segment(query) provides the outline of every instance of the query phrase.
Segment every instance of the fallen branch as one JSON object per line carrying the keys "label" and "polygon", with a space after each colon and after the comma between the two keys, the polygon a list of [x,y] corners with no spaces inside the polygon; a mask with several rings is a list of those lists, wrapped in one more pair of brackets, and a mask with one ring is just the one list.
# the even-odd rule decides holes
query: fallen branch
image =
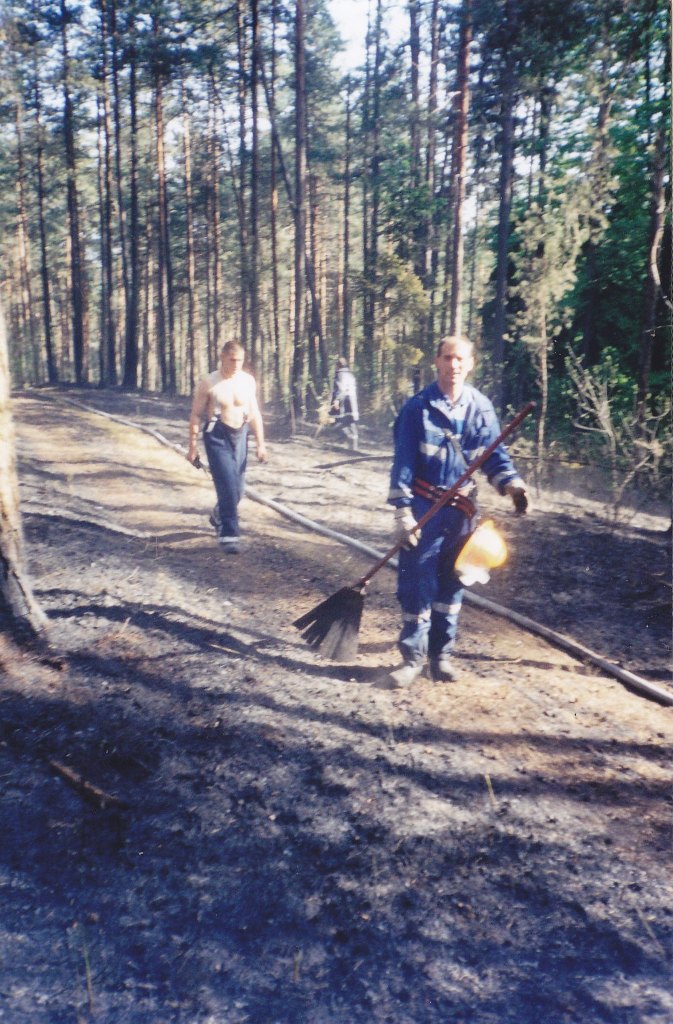
{"label": "fallen branch", "polygon": [[52,769],[86,799],[102,810],[111,807],[122,809],[128,807],[127,803],[121,799],[106,792],[88,781],[80,774],[60,762],[50,759],[48,763]]}

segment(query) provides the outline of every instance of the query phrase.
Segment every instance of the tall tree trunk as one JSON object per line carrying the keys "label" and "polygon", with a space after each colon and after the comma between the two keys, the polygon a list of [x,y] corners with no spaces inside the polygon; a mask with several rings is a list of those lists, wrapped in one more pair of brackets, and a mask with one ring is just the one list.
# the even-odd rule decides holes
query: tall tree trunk
{"label": "tall tree trunk", "polygon": [[201,349],[196,334],[197,312],[197,300],[194,243],[194,220],[192,190],[192,172],[190,118],[186,100],[184,78],[181,82],[182,115],[183,123],[183,145],[186,225],[186,250],[185,257],[187,276],[187,354],[190,393],[194,391],[195,385],[203,374],[199,363]]}
{"label": "tall tree trunk", "polygon": [[292,405],[295,416],[303,417],[305,409],[305,388],[304,283],[306,236],[306,213],[305,200],[306,178],[306,118],[305,95],[305,19],[304,0],[296,0],[294,34],[295,78],[295,179],[294,286],[294,345],[292,379]]}
{"label": "tall tree trunk", "polygon": [[248,346],[250,281],[247,213],[246,209],[247,169],[246,121],[247,117],[247,89],[246,85],[247,65],[247,57],[245,31],[245,20],[246,0],[236,0],[236,32],[238,61],[237,74],[238,120],[238,167],[239,239],[240,263],[240,342],[244,347]]}
{"label": "tall tree trunk", "polygon": [[40,272],[42,291],[43,328],[47,367],[48,382],[55,385],[58,381],[58,369],[54,352],[51,299],[51,292],[48,259],[46,217],[45,205],[46,203],[44,173],[44,145],[41,96],[38,73],[37,56],[34,58],[34,111],[35,129],[38,223],[40,243]]}
{"label": "tall tree trunk", "polygon": [[8,350],[4,314],[0,305],[0,627],[9,626],[13,634],[21,641],[31,641],[44,634],[47,620],[34,597],[26,575],[16,467],[15,438],[10,399],[10,379]]}
{"label": "tall tree trunk", "polygon": [[[411,111],[411,186],[417,203],[421,184],[421,133],[420,90],[420,58],[421,50],[420,27],[420,0],[408,0],[409,28]],[[424,218],[418,216],[412,233],[413,239],[412,259],[415,273],[421,281],[425,281],[425,247],[426,235]]]}
{"label": "tall tree trunk", "polygon": [[102,287],[101,319],[102,333],[100,344],[105,348],[105,378],[100,380],[101,385],[116,386],[117,382],[115,325],[112,305],[113,299],[113,253],[112,234],[113,192],[111,150],[111,123],[108,78],[108,18],[106,0],[99,0],[101,16],[101,69],[102,129],[102,197],[101,248],[103,260],[101,267]]}
{"label": "tall tree trunk", "polygon": [[[140,270],[139,251],[140,240],[139,211],[138,152],[137,79],[137,52],[135,40],[135,26],[131,24],[132,37],[128,55],[129,65],[130,154],[129,193],[130,218],[128,248],[129,279],[125,294],[125,344],[123,386],[129,390],[135,389],[138,383],[139,345]],[[117,167],[118,199],[122,252],[125,252],[120,171]],[[119,135],[117,115],[115,121],[115,133]],[[134,2],[131,6],[131,17],[133,18],[135,7]],[[116,152],[121,149],[117,143]]]}
{"label": "tall tree trunk", "polygon": [[439,24],[439,0],[432,0],[430,19],[430,65],[428,95],[427,141],[425,175],[425,183],[428,206],[425,222],[425,250],[423,254],[424,276],[424,284],[429,294],[429,310],[428,314],[426,346],[429,351],[434,350],[435,316],[435,293],[439,263],[439,250],[437,224],[437,215],[434,208],[437,187],[436,182],[437,93],[440,39]]}
{"label": "tall tree trunk", "polygon": [[251,34],[250,89],[251,124],[250,199],[250,256],[249,279],[250,329],[250,354],[253,367],[259,369],[262,357],[259,347],[260,341],[259,253],[259,93],[260,45],[259,8],[258,0],[250,0]]}
{"label": "tall tree trunk", "polygon": [[[275,376],[279,395],[285,395],[283,362],[281,358],[280,313],[278,266],[278,223],[277,147],[272,143],[270,157],[270,216],[272,295],[273,341]],[[275,124],[276,59],[276,38],[278,18],[278,0],[272,0],[271,78],[268,101],[271,124]]]}
{"label": "tall tree trunk", "polygon": [[38,348],[36,336],[32,289],[32,275],[30,251],[30,240],[26,202],[25,178],[26,174],[24,155],[23,126],[23,109],[19,99],[15,108],[15,117],[17,148],[17,214],[18,250],[22,315],[29,346],[31,358],[34,365],[33,378],[37,383],[39,379],[38,371]]}
{"label": "tall tree trunk", "polygon": [[[382,0],[377,0],[374,39],[374,61],[367,110],[370,114],[366,128],[370,156],[364,178],[368,191],[369,213],[367,229],[363,236],[367,238],[364,272],[363,335],[364,352],[367,368],[367,382],[370,393],[378,395],[379,400],[383,397],[377,385],[380,381],[376,332],[376,323],[379,297],[379,240],[381,144],[380,140],[381,78],[383,57],[382,36]],[[364,203],[365,212],[368,206]]]}
{"label": "tall tree trunk", "polygon": [[105,213],[104,184],[104,162],[103,119],[100,94],[97,98],[97,182],[99,226],[98,234],[99,242],[99,259],[101,271],[100,278],[99,323],[98,370],[99,387],[106,387],[107,373],[106,362],[108,354],[107,337],[108,322],[106,318],[106,312],[109,308],[109,294],[105,271],[107,257],[106,252],[106,239],[104,227]]}
{"label": "tall tree trunk", "polygon": [[600,343],[596,335],[595,314],[598,295],[597,268],[597,251],[603,228],[603,214],[608,192],[608,176],[610,171],[609,148],[610,144],[609,129],[613,98],[612,94],[613,86],[610,80],[611,50],[609,35],[610,27],[606,22],[603,26],[603,56],[600,64],[598,110],[597,122],[593,137],[591,164],[589,173],[592,208],[588,216],[588,238],[584,247],[585,276],[587,281],[582,319],[582,352],[588,365],[595,365],[600,357]]}
{"label": "tall tree trunk", "polygon": [[493,360],[496,373],[499,377],[499,406],[503,405],[504,396],[502,375],[504,362],[509,260],[509,238],[514,168],[514,121],[516,60],[515,47],[518,40],[519,25],[518,0],[506,0],[504,34],[504,66],[502,82],[501,117],[501,141],[499,187],[499,202],[496,263],[496,286],[493,331]]}
{"label": "tall tree trunk", "polygon": [[63,79],[62,83],[64,103],[63,123],[67,174],[67,202],[69,221],[70,259],[70,284],[72,311],[73,351],[75,380],[78,385],[86,383],[88,376],[88,343],[86,319],[86,292],[85,273],[81,240],[73,107],[72,103],[70,81],[70,60],[68,48],[67,27],[69,16],[65,0],[61,0],[60,8],[61,20],[61,38],[63,65]]}
{"label": "tall tree trunk", "polygon": [[314,381],[319,377],[325,380],[329,373],[328,357],[324,337],[323,311],[318,274],[321,259],[319,241],[319,185],[317,175],[309,172],[309,249],[310,255],[306,262],[306,271],[311,297],[311,351],[315,351],[317,358],[310,368],[311,376]]}
{"label": "tall tree trunk", "polygon": [[342,334],[341,351],[351,364],[353,360],[353,354],[350,341],[350,285],[349,281],[350,265],[350,196],[351,174],[351,149],[352,145],[351,130],[351,80],[349,76],[347,85],[346,108],[346,126],[344,176],[344,208],[342,294]]}
{"label": "tall tree trunk", "polygon": [[221,306],[222,278],[220,253],[221,237],[220,189],[221,159],[217,117],[218,109],[214,77],[212,68],[209,75],[209,88],[211,119],[209,138],[210,154],[209,173],[210,220],[212,227],[212,345],[209,355],[209,366],[215,366],[221,346]]}
{"label": "tall tree trunk", "polygon": [[[158,67],[155,71],[155,94],[156,160],[158,193],[157,200],[158,207],[157,272],[157,324],[159,336],[157,340],[163,390],[173,394],[176,389],[176,371],[173,314],[173,297],[172,266],[169,231],[169,215],[165,153],[163,98],[163,84],[161,71]],[[157,16],[153,14],[153,33],[158,38],[159,28]]]}
{"label": "tall tree trunk", "polygon": [[658,261],[664,230],[666,211],[665,183],[666,175],[666,141],[667,129],[666,118],[662,116],[659,123],[652,159],[652,176],[650,225],[648,244],[648,259],[640,342],[637,383],[636,408],[639,422],[643,423],[647,415],[647,400],[649,391],[653,343],[656,326],[658,298],[661,292],[661,282],[659,272]]}
{"label": "tall tree trunk", "polygon": [[[127,253],[126,220],[123,187],[122,119],[119,74],[120,67],[119,36],[117,17],[117,8],[118,0],[101,0],[101,7],[104,13],[106,5],[109,17],[109,29],[112,51],[111,73],[112,85],[114,133],[114,174],[116,190],[120,254],[121,258],[125,314],[131,304],[129,294],[131,286],[129,271],[129,257]],[[135,45],[135,23],[136,7],[135,0],[131,0],[128,16],[129,29],[132,38],[128,56],[130,67],[130,101],[133,106],[136,102],[135,91],[135,64],[136,60]]]}
{"label": "tall tree trunk", "polygon": [[469,87],[469,74],[468,61],[472,35],[471,14],[471,0],[463,0],[456,88],[454,100],[454,142],[452,166],[453,196],[453,220],[452,233],[453,239],[451,269],[452,275],[449,334],[461,334],[462,328],[464,243],[463,235],[468,131]]}

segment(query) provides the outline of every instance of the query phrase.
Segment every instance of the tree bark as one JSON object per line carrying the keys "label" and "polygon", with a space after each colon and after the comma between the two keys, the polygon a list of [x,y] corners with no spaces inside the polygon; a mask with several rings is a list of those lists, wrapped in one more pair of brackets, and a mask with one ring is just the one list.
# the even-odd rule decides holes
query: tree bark
{"label": "tree bark", "polygon": [[63,66],[63,78],[62,83],[64,103],[63,121],[67,176],[67,203],[69,219],[70,259],[70,286],[72,310],[73,353],[75,380],[78,385],[86,383],[88,376],[88,343],[86,319],[86,291],[85,274],[81,241],[73,108],[70,83],[70,59],[68,47],[67,28],[69,16],[65,0],[61,0],[60,8],[61,22],[61,39]]}
{"label": "tree bark", "polygon": [[45,208],[46,202],[44,172],[44,136],[42,122],[41,96],[38,72],[37,52],[34,61],[34,111],[36,146],[36,167],[37,189],[38,221],[40,244],[40,273],[42,289],[42,301],[44,340],[47,364],[47,375],[49,384],[56,384],[58,380],[58,367],[55,359],[53,335],[50,278],[48,261],[46,215]]}
{"label": "tree bark", "polygon": [[102,159],[101,177],[102,181],[101,240],[102,263],[101,268],[102,285],[101,318],[102,333],[100,343],[104,351],[103,363],[105,372],[100,382],[102,386],[116,386],[117,378],[115,325],[113,311],[113,256],[112,233],[113,192],[111,150],[111,125],[108,74],[108,16],[106,0],[100,0],[101,45]]}
{"label": "tree bark", "polygon": [[363,345],[366,364],[368,391],[377,396],[377,401],[381,401],[380,381],[376,332],[376,323],[379,298],[379,225],[381,185],[380,180],[381,148],[380,136],[381,78],[383,57],[382,34],[382,1],[377,0],[374,36],[374,59],[365,111],[365,136],[369,156],[363,176],[363,182],[366,193],[363,201],[364,283],[363,310]]}
{"label": "tree bark", "polygon": [[467,158],[469,93],[469,72],[468,61],[472,34],[471,17],[471,0],[463,0],[458,62],[456,92],[454,102],[454,142],[452,166],[452,176],[454,193],[452,234],[453,238],[451,269],[452,276],[449,330],[449,334],[461,334],[462,326],[464,243],[463,233],[464,219],[466,166]]}
{"label": "tree bark", "polygon": [[4,314],[0,305],[0,626],[9,626],[19,642],[28,642],[45,635],[47,621],[34,596],[29,582],[26,576],[16,468],[15,439],[10,400],[10,381],[8,351]]}
{"label": "tree bark", "polygon": [[238,61],[237,74],[238,118],[238,179],[240,276],[240,317],[239,340],[245,349],[248,345],[249,319],[250,281],[248,225],[246,209],[247,173],[246,117],[247,113],[247,93],[246,86],[247,60],[245,30],[245,18],[246,0],[236,0],[236,32]]}
{"label": "tree bark", "polygon": [[346,107],[346,127],[344,177],[344,214],[343,243],[342,296],[342,337],[341,350],[343,355],[351,362],[353,357],[350,341],[350,285],[349,281],[350,265],[350,196],[351,174],[351,149],[352,145],[351,130],[351,81],[349,77],[347,86]]}
{"label": "tree bark", "polygon": [[33,366],[34,379],[39,379],[38,349],[36,337],[32,290],[32,277],[30,247],[30,240],[26,202],[24,145],[23,138],[23,114],[22,103],[18,99],[15,110],[15,116],[17,147],[17,222],[21,307],[23,327],[28,339],[30,355]]}
{"label": "tree bark", "polygon": [[504,397],[502,376],[504,359],[509,262],[509,240],[514,164],[514,118],[515,96],[515,71],[516,65],[515,46],[518,36],[518,0],[506,0],[505,14],[504,67],[502,82],[501,121],[501,141],[499,187],[499,204],[496,267],[496,287],[493,332],[493,357],[494,367],[499,377],[499,403],[501,407]]}
{"label": "tree bark", "polygon": [[[135,4],[131,4],[131,30],[132,34],[128,57],[129,63],[130,156],[129,187],[130,220],[128,246],[128,286],[125,297],[125,343],[123,385],[125,389],[132,390],[137,387],[139,363],[139,310],[140,304],[139,215],[138,168],[137,68],[137,54],[135,42]],[[117,169],[117,185],[119,209],[120,237],[123,252],[125,248],[124,241],[124,221],[122,203],[120,170]],[[115,119],[115,130],[118,134],[118,113]],[[117,143],[117,152],[121,149]]]}
{"label": "tree bark", "polygon": [[665,183],[666,175],[666,139],[667,129],[666,118],[661,116],[653,152],[651,204],[647,274],[646,278],[638,369],[636,405],[638,419],[641,424],[647,416],[647,400],[649,391],[653,343],[656,325],[658,300],[661,289],[658,261],[664,230],[666,211]]}
{"label": "tree bark", "polygon": [[[281,354],[280,309],[278,267],[278,222],[277,148],[272,139],[270,158],[270,216],[271,250],[272,304],[274,368],[277,387],[280,395],[285,396],[285,383]],[[278,18],[278,0],[272,0],[271,78],[268,99],[269,113],[273,135],[275,119],[276,61],[276,38]],[[263,72],[263,65],[259,70]]]}
{"label": "tree bark", "polygon": [[302,417],[305,412],[305,388],[304,284],[306,237],[306,210],[305,201],[306,179],[306,117],[305,94],[305,19],[304,0],[296,0],[294,34],[295,78],[295,189],[294,276],[294,344],[292,379],[292,405],[295,416]]}
{"label": "tree bark", "polygon": [[260,340],[259,262],[260,256],[259,225],[259,89],[260,43],[259,8],[258,0],[250,0],[251,34],[250,89],[251,121],[250,201],[250,255],[249,278],[250,334],[250,357],[253,368],[259,372],[262,356],[259,350]]}
{"label": "tree bark", "polygon": [[192,188],[192,168],[190,118],[186,100],[184,78],[181,85],[183,132],[183,143],[186,231],[185,243],[186,247],[185,258],[187,278],[187,354],[189,381],[189,389],[191,394],[203,373],[199,364],[200,347],[196,333],[197,327],[197,303],[194,240],[194,218]]}

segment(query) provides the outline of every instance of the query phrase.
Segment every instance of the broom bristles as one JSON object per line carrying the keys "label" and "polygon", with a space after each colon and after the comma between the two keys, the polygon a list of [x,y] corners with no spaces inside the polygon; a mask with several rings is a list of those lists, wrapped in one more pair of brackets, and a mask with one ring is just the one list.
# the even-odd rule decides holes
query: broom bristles
{"label": "broom bristles", "polygon": [[358,647],[358,637],[364,601],[362,593],[355,588],[347,587],[337,592],[294,621],[293,625],[302,632],[303,639],[311,646],[320,650],[324,656],[333,660],[346,661],[356,658]]}

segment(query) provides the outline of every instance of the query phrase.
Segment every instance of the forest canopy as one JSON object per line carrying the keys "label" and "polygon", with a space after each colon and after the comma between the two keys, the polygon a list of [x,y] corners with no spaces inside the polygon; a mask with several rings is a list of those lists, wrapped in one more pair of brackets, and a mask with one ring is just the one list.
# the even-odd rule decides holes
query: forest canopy
{"label": "forest canopy", "polygon": [[[479,378],[503,413],[530,397],[538,400],[537,451],[541,458],[552,438],[568,446],[598,442],[614,461],[658,469],[670,439],[670,75],[669,12],[665,0],[455,0],[370,0],[362,67],[343,73],[343,43],[325,0],[238,0],[222,5],[201,0],[6,0],[2,15],[2,132],[0,139],[1,294],[9,325],[13,385],[67,383],[187,394],[230,336],[243,342],[262,394],[294,419],[311,416],[325,399],[337,355],[344,354],[357,371],[366,415],[389,414],[429,373],[438,338],[464,332],[477,343]],[[405,17],[405,37],[392,41],[386,28],[393,7]]]}

